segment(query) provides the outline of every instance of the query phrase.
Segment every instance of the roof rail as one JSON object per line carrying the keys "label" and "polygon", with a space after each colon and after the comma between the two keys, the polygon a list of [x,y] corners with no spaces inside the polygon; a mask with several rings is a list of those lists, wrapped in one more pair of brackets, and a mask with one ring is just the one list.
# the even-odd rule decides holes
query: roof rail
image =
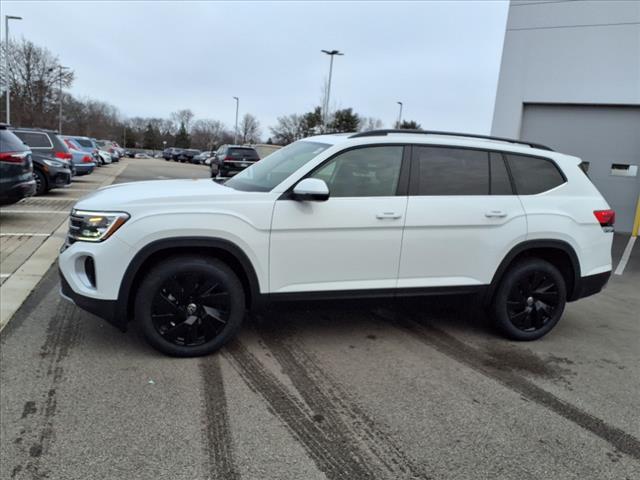
{"label": "roof rail", "polygon": [[418,130],[410,129],[382,129],[380,130],[376,130],[360,132],[350,136],[349,138],[356,138],[374,136],[384,136],[390,134],[400,133],[415,134],[437,135],[465,137],[501,141],[515,144],[526,145],[530,147],[544,150],[553,151],[550,147],[540,144],[519,140],[508,138],[475,134],[441,131]]}

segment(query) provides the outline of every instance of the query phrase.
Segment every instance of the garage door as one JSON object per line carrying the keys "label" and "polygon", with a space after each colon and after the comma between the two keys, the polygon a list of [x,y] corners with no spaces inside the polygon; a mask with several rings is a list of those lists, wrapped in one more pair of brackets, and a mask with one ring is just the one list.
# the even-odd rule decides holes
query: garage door
{"label": "garage door", "polygon": [[629,233],[632,229],[636,205],[640,191],[640,107],[575,105],[526,104],[524,108],[521,138],[545,144],[558,151],[577,156],[588,162],[588,173],[591,179],[617,214],[616,230]]}

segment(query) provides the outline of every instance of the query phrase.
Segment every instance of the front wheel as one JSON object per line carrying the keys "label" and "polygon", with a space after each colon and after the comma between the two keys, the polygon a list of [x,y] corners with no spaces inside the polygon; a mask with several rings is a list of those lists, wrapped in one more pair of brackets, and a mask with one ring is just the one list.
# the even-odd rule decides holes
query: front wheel
{"label": "front wheel", "polygon": [[136,299],[135,316],[148,342],[156,349],[171,356],[184,357],[202,356],[216,351],[237,334],[241,326],[245,313],[245,296],[242,284],[235,273],[224,263],[216,259],[193,256],[176,256],[160,263],[151,270],[142,282]]}
{"label": "front wheel", "polygon": [[538,339],[545,335],[555,327],[563,313],[566,302],[566,286],[563,276],[555,266],[548,262],[541,259],[531,258],[519,262],[509,269],[503,278],[492,302],[492,313],[497,325],[506,336],[514,340],[527,341]]}

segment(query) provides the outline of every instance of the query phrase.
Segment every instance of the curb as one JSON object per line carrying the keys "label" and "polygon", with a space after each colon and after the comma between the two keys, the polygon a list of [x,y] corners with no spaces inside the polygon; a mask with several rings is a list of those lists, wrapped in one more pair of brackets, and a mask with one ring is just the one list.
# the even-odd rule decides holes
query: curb
{"label": "curb", "polygon": [[[56,260],[60,249],[64,243],[66,235],[68,217],[65,217],[50,236],[0,287],[0,332],[5,328],[15,313],[22,305],[26,299],[52,265]],[[127,164],[122,164],[112,177],[107,178],[95,191],[113,183],[118,176],[126,169]]]}

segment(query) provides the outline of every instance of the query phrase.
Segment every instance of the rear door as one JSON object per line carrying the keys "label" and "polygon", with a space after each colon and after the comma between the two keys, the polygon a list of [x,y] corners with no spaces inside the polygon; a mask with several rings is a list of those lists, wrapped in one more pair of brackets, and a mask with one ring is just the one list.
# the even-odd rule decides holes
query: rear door
{"label": "rear door", "polygon": [[284,197],[275,202],[270,245],[270,292],[277,293],[392,289],[396,286],[407,197],[408,169],[409,157],[403,157],[404,149],[402,145],[361,147],[340,152],[308,176],[324,180],[329,187],[330,197],[327,201],[300,201]]}
{"label": "rear door", "polygon": [[497,267],[508,251],[526,237],[527,228],[525,214],[520,201],[513,191],[503,154],[481,150],[433,146],[413,146],[411,180],[398,281],[398,288],[450,287],[455,286],[476,286],[489,284]]}

